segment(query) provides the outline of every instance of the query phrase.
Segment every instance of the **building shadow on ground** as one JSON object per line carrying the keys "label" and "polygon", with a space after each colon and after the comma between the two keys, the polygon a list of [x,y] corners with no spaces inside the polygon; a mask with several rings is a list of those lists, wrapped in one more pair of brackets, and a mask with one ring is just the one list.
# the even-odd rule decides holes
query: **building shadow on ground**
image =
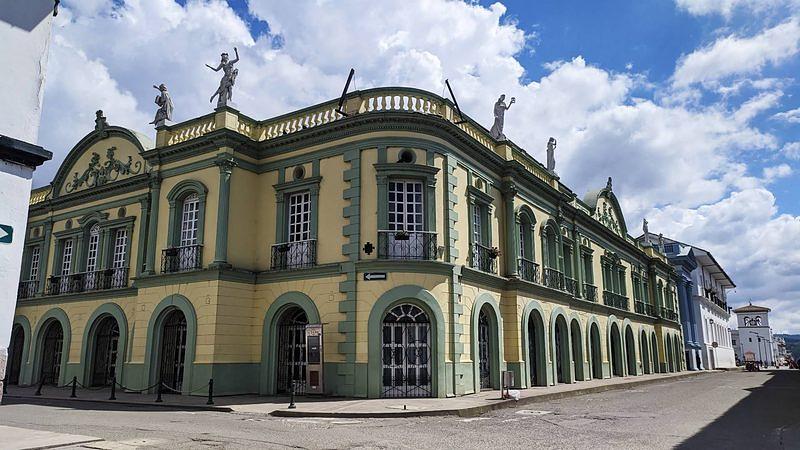
{"label": "building shadow on ground", "polygon": [[[682,443],[676,448],[683,449],[738,449],[800,448],[800,372],[795,370],[773,370],[768,381],[759,387],[747,389],[750,393],[716,420]],[[746,372],[741,376],[749,376]]]}

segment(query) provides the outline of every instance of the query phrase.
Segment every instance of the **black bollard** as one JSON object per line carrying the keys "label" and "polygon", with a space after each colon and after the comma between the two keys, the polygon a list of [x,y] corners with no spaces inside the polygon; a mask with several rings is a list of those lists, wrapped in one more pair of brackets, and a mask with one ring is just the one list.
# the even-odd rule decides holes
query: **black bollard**
{"label": "black bollard", "polygon": [[113,381],[112,379],[111,394],[108,400],[116,400],[116,378],[114,377]]}
{"label": "black bollard", "polygon": [[208,387],[208,394],[207,405],[212,405],[214,404],[213,397],[213,387],[214,383],[213,378],[209,380]]}
{"label": "black bollard", "polygon": [[162,397],[162,382],[159,380],[157,391],[157,397],[155,401],[156,402],[163,402]]}
{"label": "black bollard", "polygon": [[74,376],[72,382],[71,393],[70,398],[76,398],[76,392],[77,378],[78,377]]}
{"label": "black bollard", "polygon": [[290,403],[288,407],[288,409],[295,409],[296,407],[294,400],[296,386],[296,382],[292,380],[292,386],[290,399]]}
{"label": "black bollard", "polygon": [[44,382],[44,377],[43,374],[40,378],[39,383],[37,389],[35,393],[36,396],[40,396],[42,395],[41,393]]}

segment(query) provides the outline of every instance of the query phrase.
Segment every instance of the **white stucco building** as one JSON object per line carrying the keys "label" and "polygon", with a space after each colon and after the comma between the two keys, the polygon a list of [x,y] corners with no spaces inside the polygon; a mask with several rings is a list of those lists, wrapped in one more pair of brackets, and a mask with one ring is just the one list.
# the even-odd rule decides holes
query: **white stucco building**
{"label": "white stucco building", "polygon": [[751,304],[738,308],[733,311],[737,314],[738,334],[738,338],[737,343],[739,347],[738,352],[741,354],[744,361],[755,361],[770,366],[776,364],[775,351],[776,343],[769,322],[769,308],[759,306]]}
{"label": "white stucco building", "polygon": [[51,0],[0,0],[0,39],[4,63],[0,83],[0,89],[3,93],[3,104],[0,110],[0,198],[2,202],[2,213],[0,217],[0,293],[0,379],[4,379],[13,317],[15,309],[17,288],[19,280],[33,172],[35,168],[52,157],[51,153],[33,144],[38,138],[44,82],[55,2]]}

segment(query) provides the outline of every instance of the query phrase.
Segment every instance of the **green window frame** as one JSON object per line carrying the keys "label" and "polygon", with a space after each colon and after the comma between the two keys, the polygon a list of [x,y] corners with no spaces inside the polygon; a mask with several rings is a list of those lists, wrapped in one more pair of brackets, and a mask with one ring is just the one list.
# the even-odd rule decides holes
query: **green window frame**
{"label": "green window frame", "polygon": [[169,207],[169,216],[167,242],[167,247],[173,248],[180,246],[183,203],[190,195],[197,194],[199,204],[198,208],[197,245],[204,246],[204,231],[208,190],[204,184],[196,180],[183,180],[174,186],[167,196]]}
{"label": "green window frame", "polygon": [[275,244],[287,243],[289,236],[288,224],[289,210],[289,198],[292,194],[296,194],[308,191],[310,196],[310,222],[309,239],[314,240],[318,238],[318,217],[320,188],[322,176],[313,176],[313,177],[280,183],[273,186],[275,190],[276,200],[276,227]]}
{"label": "green window frame", "polygon": [[377,192],[377,220],[378,230],[387,230],[389,225],[388,219],[389,215],[388,208],[389,200],[388,187],[391,180],[421,181],[423,185],[423,201],[424,205],[423,226],[425,232],[436,232],[436,204],[435,200],[436,186],[436,177],[440,169],[433,166],[404,162],[389,163],[380,162],[373,165],[376,172]]}

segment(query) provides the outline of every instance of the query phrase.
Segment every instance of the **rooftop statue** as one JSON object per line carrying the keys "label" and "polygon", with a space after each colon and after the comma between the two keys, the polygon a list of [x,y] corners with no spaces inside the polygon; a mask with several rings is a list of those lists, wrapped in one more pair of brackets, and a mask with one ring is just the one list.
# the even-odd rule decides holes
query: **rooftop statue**
{"label": "rooftop statue", "polygon": [[171,98],[166,86],[163,83],[158,86],[153,85],[154,88],[159,90],[160,94],[155,97],[155,104],[159,106],[154,119],[150,124],[153,124],[157,127],[163,126],[166,120],[172,121],[173,105]]}
{"label": "rooftop statue", "polygon": [[513,96],[507,106],[505,103],[505,94],[502,94],[494,105],[494,123],[490,131],[492,137],[497,140],[507,140],[503,132],[505,111],[510,108],[511,104],[515,103],[515,99]]}
{"label": "rooftop statue", "polygon": [[224,73],[217,91],[210,97],[210,102],[213,102],[214,97],[218,95],[217,108],[226,106],[232,98],[232,89],[239,70],[232,67],[239,61],[238,49],[234,46],[234,50],[236,57],[234,60],[230,61],[227,53],[222,53],[220,63],[216,68],[206,64],[206,66],[216,72],[222,69]]}
{"label": "rooftop statue", "polygon": [[659,233],[658,240],[658,244],[659,250],[661,253],[665,253],[665,244],[663,234]]}
{"label": "rooftop statue", "polygon": [[644,219],[643,217],[643,223],[642,227],[644,235],[644,245],[646,246],[650,246],[651,244],[648,226],[648,222],[645,217]]}
{"label": "rooftop statue", "polygon": [[557,145],[556,138],[550,137],[547,144],[547,162],[546,167],[548,171],[554,171],[555,167],[555,161],[554,152]]}

